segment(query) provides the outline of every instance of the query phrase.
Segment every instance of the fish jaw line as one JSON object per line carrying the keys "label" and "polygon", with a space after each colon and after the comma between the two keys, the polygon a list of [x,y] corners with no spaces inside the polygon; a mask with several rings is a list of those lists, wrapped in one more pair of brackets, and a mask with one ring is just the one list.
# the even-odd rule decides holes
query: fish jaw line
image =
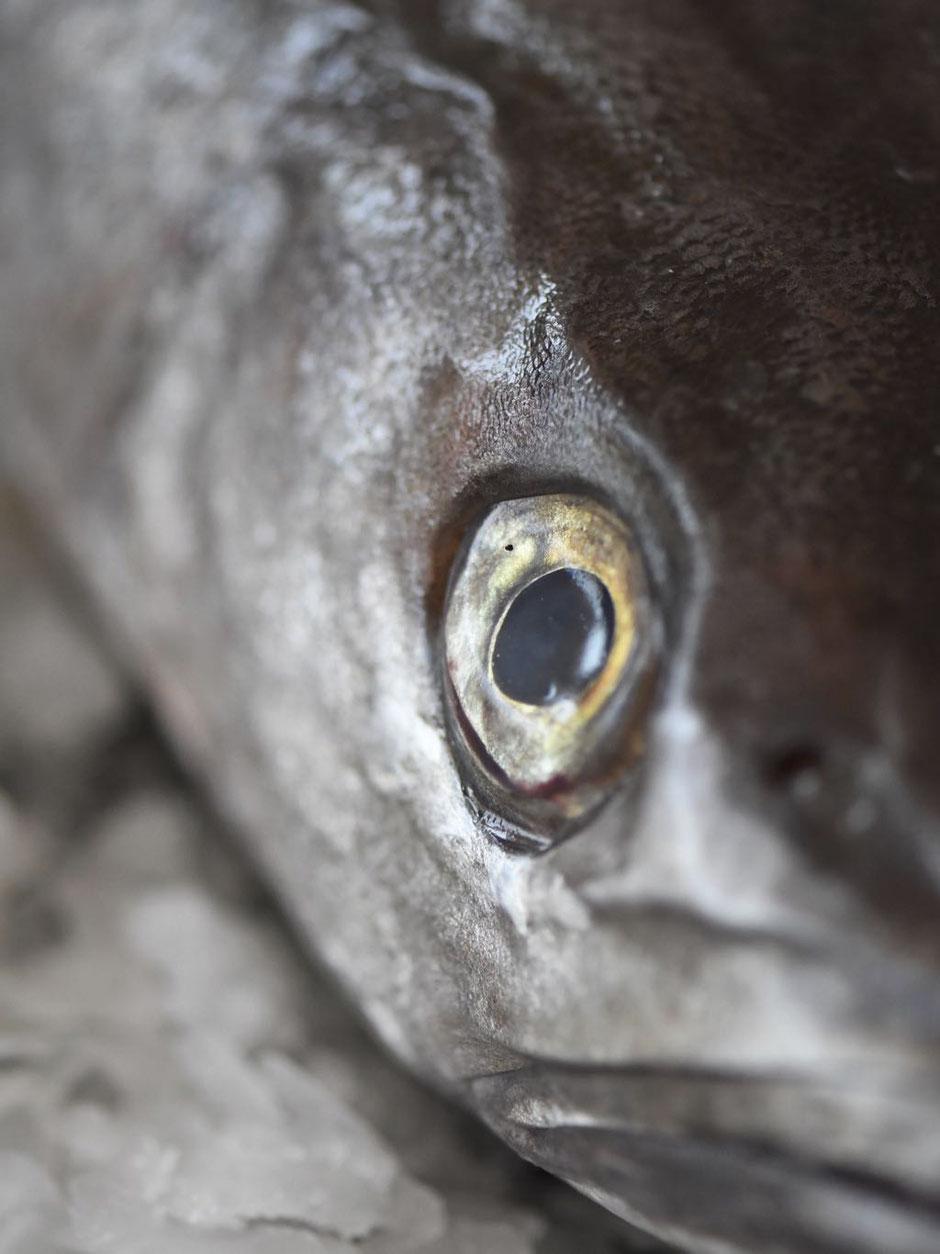
{"label": "fish jaw line", "polygon": [[732,1251],[748,1248],[723,1221],[720,1203],[702,1208],[698,1224],[676,1226],[668,1217],[670,1191],[691,1185],[686,1173],[706,1170],[717,1199],[728,1189],[751,1191],[779,1215],[780,1229],[768,1228],[764,1239],[794,1242],[778,1248],[845,1251],[846,1216],[852,1214],[858,1251],[926,1254],[940,1246],[940,1073],[918,1078],[907,1094],[896,1078],[879,1089],[793,1072],[743,1074],[655,1064],[589,1068],[543,1060],[526,1060],[515,1070],[479,1076],[469,1082],[473,1100],[490,1124],[528,1160],[557,1173],[625,1219],[698,1251]]}

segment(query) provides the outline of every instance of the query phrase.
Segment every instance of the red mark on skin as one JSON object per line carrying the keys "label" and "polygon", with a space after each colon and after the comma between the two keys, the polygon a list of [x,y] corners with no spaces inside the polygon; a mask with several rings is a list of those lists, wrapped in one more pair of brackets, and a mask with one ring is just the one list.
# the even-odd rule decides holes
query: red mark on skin
{"label": "red mark on skin", "polygon": [[516,784],[517,789],[526,796],[537,799],[555,800],[561,795],[569,793],[571,789],[571,782],[563,774],[557,774],[534,786],[526,787]]}

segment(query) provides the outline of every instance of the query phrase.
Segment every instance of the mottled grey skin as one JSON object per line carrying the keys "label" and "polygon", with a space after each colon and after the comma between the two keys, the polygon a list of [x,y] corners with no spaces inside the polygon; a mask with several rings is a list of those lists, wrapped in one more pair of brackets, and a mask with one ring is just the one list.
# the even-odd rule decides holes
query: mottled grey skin
{"label": "mottled grey skin", "polygon": [[[447,0],[374,6],[239,0],[2,0],[2,445],[25,490],[75,557],[183,750],[243,832],[298,925],[401,1057],[471,1103],[520,1150],[649,1228],[699,1251],[935,1254],[940,1247],[940,323],[940,12],[933,0],[590,0]],[[492,500],[563,486],[599,493],[635,526],[668,640],[643,763],[597,820],[545,859],[514,857],[490,842],[465,804],[444,729],[436,641],[449,560],[470,519]]]}

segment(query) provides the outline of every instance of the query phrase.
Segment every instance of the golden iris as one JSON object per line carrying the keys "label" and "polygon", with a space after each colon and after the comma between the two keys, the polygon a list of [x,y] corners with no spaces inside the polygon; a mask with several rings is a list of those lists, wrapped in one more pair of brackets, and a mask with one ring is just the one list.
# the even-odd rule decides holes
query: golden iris
{"label": "golden iris", "polygon": [[655,629],[642,564],[625,521],[590,497],[559,493],[502,502],[493,507],[466,542],[452,572],[444,626],[446,681],[451,722],[465,778],[483,807],[531,834],[538,844],[551,843],[599,805],[641,746],[639,718],[648,696],[655,658]]}

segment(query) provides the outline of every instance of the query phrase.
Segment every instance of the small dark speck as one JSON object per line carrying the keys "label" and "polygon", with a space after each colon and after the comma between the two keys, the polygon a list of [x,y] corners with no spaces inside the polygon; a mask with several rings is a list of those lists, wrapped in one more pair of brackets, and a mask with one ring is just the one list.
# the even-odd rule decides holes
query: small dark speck
{"label": "small dark speck", "polygon": [[815,799],[822,786],[822,773],[825,765],[822,750],[812,743],[798,743],[785,747],[770,756],[764,765],[765,780],[771,787],[788,791],[797,799],[804,802]]}
{"label": "small dark speck", "polygon": [[513,547],[515,547],[511,544],[507,544],[505,547],[505,551],[509,552],[513,551]]}

